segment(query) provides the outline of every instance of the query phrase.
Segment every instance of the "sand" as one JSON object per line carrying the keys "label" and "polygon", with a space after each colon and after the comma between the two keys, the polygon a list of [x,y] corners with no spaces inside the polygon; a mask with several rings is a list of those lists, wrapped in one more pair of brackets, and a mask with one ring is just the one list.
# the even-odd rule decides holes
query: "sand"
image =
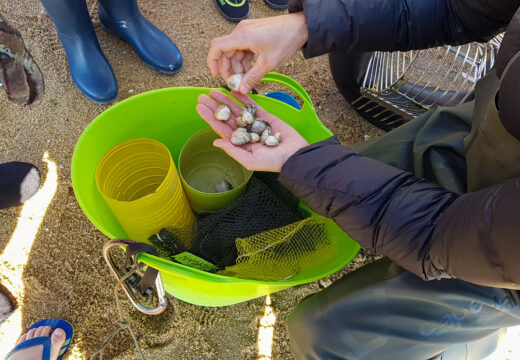
{"label": "sand", "polygon": [[[39,229],[22,277],[26,289],[24,299],[18,299],[22,312],[23,329],[44,317],[61,317],[74,324],[76,333],[74,342],[79,352],[87,356],[99,347],[107,334],[117,326],[118,320],[112,290],[115,282],[102,258],[101,249],[107,238],[91,224],[80,208],[75,198],[70,177],[71,158],[78,138],[88,123],[109,106],[92,103],[77,90],[69,75],[64,51],[59,43],[53,24],[37,0],[0,0],[0,11],[21,31],[32,54],[45,75],[46,91],[43,101],[37,107],[25,108],[9,103],[0,91],[0,162],[17,160],[32,162],[46,174],[47,170],[42,158],[46,151],[58,167],[58,188]],[[153,359],[257,359],[256,343],[258,322],[265,302],[262,298],[233,306],[221,308],[201,308],[169,297],[168,310],[160,316],[146,317],[130,307],[128,301],[123,300],[124,308],[148,358]],[[188,1],[140,0],[142,12],[177,43],[184,56],[185,64],[181,72],[172,76],[161,74],[145,66],[128,45],[100,31],[97,15],[92,18],[102,49],[113,67],[119,86],[119,96],[115,103],[134,95],[154,89],[178,86],[194,86],[215,87],[221,85],[221,80],[212,78],[204,62],[211,38],[229,33],[236,26],[222,18],[212,0]],[[294,78],[306,88],[314,102],[320,118],[346,145],[362,141],[365,134],[375,136],[382,133],[360,118],[349,107],[333,84],[326,56],[305,61],[300,53],[276,70]],[[272,359],[292,360],[285,325],[285,317],[301,298],[330,284],[332,280],[371,260],[361,253],[348,268],[328,279],[284,291],[273,296],[273,307],[278,318]],[[14,231],[21,207],[0,211],[0,253],[4,250]],[[107,358],[136,359],[129,335],[118,335],[107,350]],[[251,0],[251,18],[274,16],[284,12],[269,9],[262,0]]]}

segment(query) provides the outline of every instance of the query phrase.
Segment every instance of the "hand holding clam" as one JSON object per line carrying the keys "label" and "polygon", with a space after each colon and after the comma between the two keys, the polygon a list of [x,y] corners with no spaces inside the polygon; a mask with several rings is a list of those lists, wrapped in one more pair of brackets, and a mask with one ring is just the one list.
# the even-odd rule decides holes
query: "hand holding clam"
{"label": "hand holding clam", "polygon": [[228,86],[231,90],[238,91],[240,90],[240,86],[243,78],[241,74],[233,74],[235,75],[231,75],[228,79],[227,77],[226,82]]}
{"label": "hand holding clam", "polygon": [[[219,147],[249,170],[279,172],[287,159],[300,149],[308,145],[307,141],[295,130],[283,121],[259,107],[252,99],[245,95],[233,91],[232,95],[244,105],[238,105],[231,97],[217,90],[212,90],[209,97],[205,95],[200,95],[197,107],[198,112],[222,138],[215,140],[214,146]],[[268,132],[266,124],[256,123],[256,125],[262,125],[266,127],[263,132],[271,136],[277,141],[278,145],[273,147],[267,146],[259,141],[255,143],[257,133],[252,131],[253,125],[249,129],[238,130],[234,121],[223,122],[216,119],[214,113],[220,104],[225,104],[230,107],[232,114],[235,118],[240,115],[243,106],[252,105],[256,106],[256,120],[262,120],[270,126]],[[243,142],[238,146],[233,143]]]}

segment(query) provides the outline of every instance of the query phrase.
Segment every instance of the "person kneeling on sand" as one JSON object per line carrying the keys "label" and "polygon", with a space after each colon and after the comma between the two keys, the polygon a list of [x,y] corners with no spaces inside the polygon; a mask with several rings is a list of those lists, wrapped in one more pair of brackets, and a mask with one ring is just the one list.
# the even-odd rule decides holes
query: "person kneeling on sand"
{"label": "person kneeling on sand", "polygon": [[[213,75],[221,74],[225,78],[234,73],[244,73],[240,91],[231,94],[244,105],[253,105],[252,99],[245,96],[267,72],[286,61],[300,49],[309,57],[329,53],[404,50],[488,40],[507,28],[494,68],[475,85],[475,100],[453,108],[435,108],[382,136],[347,148],[335,137],[310,145],[289,125],[260,109],[256,111],[270,122],[273,133],[282,132],[284,141],[272,149],[255,142],[239,148],[228,141],[237,124],[215,120],[214,113],[219,104],[227,103],[236,118],[241,111],[231,98],[215,90],[199,97],[198,112],[222,138],[213,142],[250,170],[280,172],[279,181],[314,211],[333,220],[365,248],[387,257],[348,274],[324,290],[303,300],[288,317],[288,328],[295,359],[344,359],[357,360],[400,359],[426,360],[441,359],[484,359],[495,349],[505,328],[520,325],[520,224],[520,128],[518,118],[520,111],[520,0],[480,0],[412,1],[292,0],[290,8],[294,13],[273,18],[242,21],[231,34],[213,40],[207,60]],[[330,62],[347,69],[349,63]],[[345,79],[334,77],[338,85]]]}

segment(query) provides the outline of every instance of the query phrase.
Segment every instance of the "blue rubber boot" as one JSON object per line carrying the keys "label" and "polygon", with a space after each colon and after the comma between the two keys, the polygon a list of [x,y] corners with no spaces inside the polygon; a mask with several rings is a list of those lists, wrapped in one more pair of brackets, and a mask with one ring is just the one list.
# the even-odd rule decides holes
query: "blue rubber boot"
{"label": "blue rubber boot", "polygon": [[183,59],[181,54],[177,47],[170,38],[144,17],[139,10],[137,0],[100,0],[98,13],[101,24],[104,30],[113,35],[121,38],[132,46],[144,63],[152,68],[164,73],[173,74],[180,70],[183,64]]}
{"label": "blue rubber boot", "polygon": [[89,15],[85,0],[40,0],[55,25],[60,40],[65,50],[68,61],[71,76],[78,89],[89,99],[98,103],[108,103],[114,100],[118,92],[117,83],[111,67],[101,50]]}

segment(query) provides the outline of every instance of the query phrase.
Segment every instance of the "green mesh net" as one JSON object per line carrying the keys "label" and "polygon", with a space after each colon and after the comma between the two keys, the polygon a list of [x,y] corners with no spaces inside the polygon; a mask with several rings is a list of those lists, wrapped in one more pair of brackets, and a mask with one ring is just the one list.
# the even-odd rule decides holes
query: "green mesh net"
{"label": "green mesh net", "polygon": [[298,274],[316,265],[321,264],[335,257],[337,252],[327,237],[325,219],[320,216],[312,216],[302,220],[285,226],[260,233],[247,238],[236,238],[236,246],[238,250],[238,255],[235,265],[227,267],[218,274],[248,279],[270,281],[289,280]]}

